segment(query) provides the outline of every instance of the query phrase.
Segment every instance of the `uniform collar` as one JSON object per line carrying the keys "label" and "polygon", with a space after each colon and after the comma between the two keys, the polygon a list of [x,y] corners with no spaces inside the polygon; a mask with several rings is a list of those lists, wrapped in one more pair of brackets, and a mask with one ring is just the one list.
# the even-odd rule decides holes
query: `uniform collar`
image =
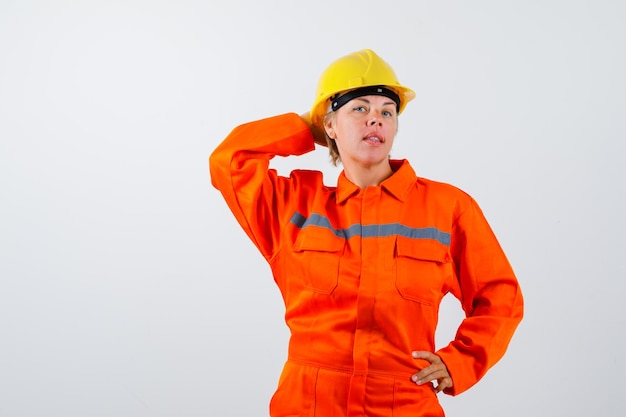
{"label": "uniform collar", "polygon": [[[384,189],[390,194],[400,201],[404,201],[411,186],[415,184],[417,177],[413,169],[407,160],[389,160],[394,173],[380,184],[380,187]],[[360,188],[347,179],[343,170],[338,178],[336,193],[336,201],[339,205],[344,202],[349,198],[359,192]]]}

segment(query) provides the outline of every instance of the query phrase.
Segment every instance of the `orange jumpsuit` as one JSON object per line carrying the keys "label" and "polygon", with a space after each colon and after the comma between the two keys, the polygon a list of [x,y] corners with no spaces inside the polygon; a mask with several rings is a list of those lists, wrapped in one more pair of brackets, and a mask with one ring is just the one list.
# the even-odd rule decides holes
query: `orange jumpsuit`
{"label": "orange jumpsuit", "polygon": [[394,174],[379,185],[360,189],[340,173],[336,187],[324,186],[321,172],[295,169],[287,179],[268,167],[273,156],[299,155],[315,149],[312,134],[297,114],[290,113],[244,124],[234,129],[208,158],[212,183],[219,190],[240,224],[268,262],[285,303],[285,319],[291,333],[287,360],[270,404],[270,416],[365,417],[444,416],[431,384],[417,386],[410,377],[429,363],[411,358],[412,350],[435,351],[434,337],[440,301],[449,291],[460,300],[466,316],[452,342],[436,352],[446,364],[455,385],[445,393],[455,395],[470,388],[502,357],[523,314],[523,297],[512,268],[475,200],[454,186],[417,177],[407,160],[391,160]]}

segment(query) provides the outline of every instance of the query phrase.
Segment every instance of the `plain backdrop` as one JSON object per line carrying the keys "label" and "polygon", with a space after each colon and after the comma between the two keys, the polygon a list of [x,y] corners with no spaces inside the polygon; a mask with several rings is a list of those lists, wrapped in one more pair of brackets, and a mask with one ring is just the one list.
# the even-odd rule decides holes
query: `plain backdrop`
{"label": "plain backdrop", "polygon": [[[238,226],[219,194],[211,185],[206,158],[237,124],[286,112],[304,113],[310,108],[319,74],[336,58],[366,47],[374,50],[394,67],[400,81],[418,93],[402,115],[392,157],[408,158],[420,176],[454,184],[472,195],[481,205],[518,275],[526,300],[526,315],[504,358],[474,388],[456,397],[439,396],[449,416],[623,416],[626,339],[625,181],[626,85],[626,3],[620,0],[464,1],[138,1],[3,0],[0,4],[0,417],[128,416],[132,417],[265,416],[286,356],[288,332],[284,324],[282,302],[266,263]],[[281,174],[298,167],[324,170],[326,184],[334,185],[339,170],[330,165],[325,148],[300,157],[273,161]],[[449,341],[462,317],[455,299],[444,299],[437,345]]]}

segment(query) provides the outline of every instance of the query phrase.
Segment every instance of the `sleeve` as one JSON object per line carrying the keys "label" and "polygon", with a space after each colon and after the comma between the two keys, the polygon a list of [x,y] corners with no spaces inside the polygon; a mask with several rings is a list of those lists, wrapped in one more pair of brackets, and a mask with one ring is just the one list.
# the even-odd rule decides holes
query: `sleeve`
{"label": "sleeve", "polygon": [[209,168],[212,185],[221,192],[228,206],[241,226],[266,259],[271,258],[275,252],[281,220],[279,214],[285,211],[285,207],[291,197],[288,178],[278,176],[275,170],[269,168],[269,161],[275,156],[299,155],[311,151],[315,148],[313,137],[306,123],[295,113],[289,113],[244,124],[235,128],[212,153],[209,158]]}
{"label": "sleeve", "polygon": [[466,317],[459,326],[454,340],[447,346],[437,352],[446,365],[453,380],[453,387],[444,391],[450,395],[457,395],[465,391],[478,382],[493,365],[502,358],[517,327],[523,316],[523,298],[519,284],[511,267],[493,232],[475,201],[471,200],[469,205],[459,216],[453,228],[451,250],[458,286],[452,292],[461,302]]}

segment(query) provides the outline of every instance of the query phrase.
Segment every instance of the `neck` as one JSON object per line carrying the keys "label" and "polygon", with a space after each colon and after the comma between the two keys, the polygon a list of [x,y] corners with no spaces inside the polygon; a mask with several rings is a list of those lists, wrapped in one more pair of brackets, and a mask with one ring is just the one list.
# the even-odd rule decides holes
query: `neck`
{"label": "neck", "polygon": [[363,189],[369,186],[377,186],[392,175],[393,171],[388,160],[386,160],[378,165],[370,166],[364,166],[360,165],[352,166],[344,166],[344,172],[348,180],[362,189]]}

